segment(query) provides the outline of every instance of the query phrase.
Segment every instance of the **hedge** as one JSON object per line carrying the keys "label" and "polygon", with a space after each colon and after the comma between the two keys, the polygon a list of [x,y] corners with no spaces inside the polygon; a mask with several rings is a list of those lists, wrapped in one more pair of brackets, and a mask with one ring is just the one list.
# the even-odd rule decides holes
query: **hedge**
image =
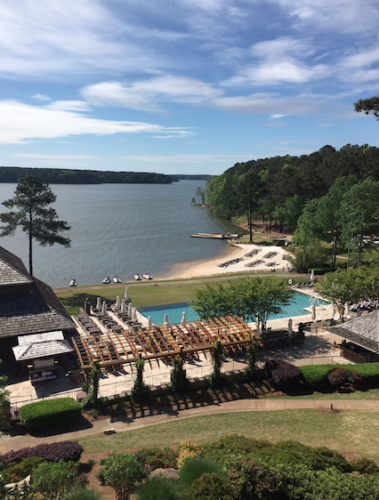
{"label": "hedge", "polygon": [[0,455],[0,463],[4,464],[5,466],[13,462],[19,462],[26,458],[37,457],[53,462],[59,462],[60,460],[67,461],[79,461],[80,458],[83,451],[83,447],[77,443],[69,441],[61,441],[63,442],[51,443],[45,443],[32,447],[23,448],[16,451],[11,451],[3,455]]}
{"label": "hedge", "polygon": [[34,431],[57,427],[61,425],[76,422],[81,413],[82,405],[72,398],[58,398],[53,400],[47,400],[26,405],[21,408],[19,414],[21,423],[25,425],[29,431]]}
{"label": "hedge", "polygon": [[345,364],[341,365],[337,364],[317,365],[301,366],[299,368],[304,378],[306,385],[311,389],[315,391],[321,391],[331,389],[331,386],[328,379],[328,373],[336,368],[343,368],[355,371],[361,378],[359,385],[363,387],[372,386],[379,386],[379,363],[367,363],[365,364],[354,364],[356,365]]}
{"label": "hedge", "polygon": [[310,268],[312,269],[308,269],[308,274],[311,274],[312,270],[313,271],[315,275],[322,275],[331,272],[335,272],[336,270],[336,268]]}

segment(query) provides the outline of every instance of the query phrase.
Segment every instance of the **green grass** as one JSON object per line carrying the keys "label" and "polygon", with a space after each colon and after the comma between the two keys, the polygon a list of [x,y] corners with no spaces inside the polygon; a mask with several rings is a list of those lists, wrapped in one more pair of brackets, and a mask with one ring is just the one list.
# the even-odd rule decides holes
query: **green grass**
{"label": "green grass", "polygon": [[[204,287],[209,278],[205,278],[201,282],[189,281],[175,282],[175,284],[168,282],[156,282],[152,285],[146,286],[134,286],[129,288],[129,291],[133,306],[138,307],[148,307],[167,304],[185,302],[190,302],[195,296],[197,290]],[[80,307],[83,307],[84,300],[88,299],[91,305],[95,305],[98,297],[110,303],[114,303],[118,294],[122,298],[125,292],[125,284],[121,285],[109,286],[102,285],[76,288],[64,293],[56,292],[65,307],[70,314],[78,314]],[[265,274],[270,275],[279,279],[291,277],[294,283],[306,281],[306,277],[288,274],[273,273],[269,272],[241,273],[228,274],[225,278],[231,278],[240,276],[245,277],[248,275]],[[211,284],[216,282],[212,281]]]}
{"label": "green grass", "polygon": [[183,441],[193,441],[199,443],[214,441],[227,434],[237,433],[249,437],[259,439],[266,439],[272,442],[284,440],[294,440],[312,446],[326,446],[344,453],[353,453],[358,456],[365,456],[379,462],[379,450],[376,440],[372,438],[379,433],[379,412],[372,410],[345,410],[338,414],[327,414],[319,413],[313,409],[279,411],[231,413],[185,419],[125,432],[119,432],[110,436],[98,435],[85,437],[77,440],[84,448],[84,453],[97,453],[107,451],[117,451],[157,446],[161,447],[178,445]]}

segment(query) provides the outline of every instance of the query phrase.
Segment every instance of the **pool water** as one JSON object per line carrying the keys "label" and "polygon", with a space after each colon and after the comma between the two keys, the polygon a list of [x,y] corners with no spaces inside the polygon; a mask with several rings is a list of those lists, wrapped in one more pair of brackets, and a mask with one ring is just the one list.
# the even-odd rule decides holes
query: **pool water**
{"label": "pool water", "polygon": [[[138,312],[142,313],[145,317],[151,316],[153,324],[163,324],[164,320],[164,315],[168,314],[169,323],[180,323],[182,318],[183,312],[186,312],[187,321],[194,321],[199,319],[198,314],[186,303],[176,303],[159,306],[140,308]],[[282,308],[282,312],[278,314],[270,315],[268,319],[278,319],[303,315],[309,313],[303,309],[311,306],[311,296],[297,292],[293,292],[294,296],[294,300],[289,305]],[[327,305],[327,302],[319,299],[314,301],[314,305]],[[254,317],[251,321],[255,321]]]}

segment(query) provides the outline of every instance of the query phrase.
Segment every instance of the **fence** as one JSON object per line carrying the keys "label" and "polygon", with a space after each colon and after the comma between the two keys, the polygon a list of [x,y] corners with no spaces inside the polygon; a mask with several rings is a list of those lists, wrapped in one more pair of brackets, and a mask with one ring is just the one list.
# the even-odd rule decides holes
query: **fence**
{"label": "fence", "polygon": [[[298,359],[294,359],[285,355],[275,354],[275,356],[271,355],[265,356],[258,356],[256,361],[257,367],[262,368],[266,360],[274,358],[285,360],[296,366],[316,365],[325,364],[349,364],[354,363],[354,353],[350,356],[346,355],[342,356],[321,356]],[[54,399],[64,397],[71,397],[75,399],[82,389],[78,389],[59,393],[41,398],[34,398],[31,396],[10,396],[11,410],[12,414],[17,414],[21,406],[40,401]],[[99,394],[101,397],[117,395],[131,390],[134,382],[134,375],[130,374],[123,377],[123,381],[117,382],[101,383],[99,390]],[[171,370],[168,366],[166,372],[158,372],[144,375],[144,380],[147,385],[154,386],[161,386],[169,383]],[[190,367],[186,366],[187,376],[190,378],[200,378],[208,376],[211,371],[210,363],[205,365]],[[246,368],[248,362],[236,360],[225,361],[222,370],[226,373]]]}

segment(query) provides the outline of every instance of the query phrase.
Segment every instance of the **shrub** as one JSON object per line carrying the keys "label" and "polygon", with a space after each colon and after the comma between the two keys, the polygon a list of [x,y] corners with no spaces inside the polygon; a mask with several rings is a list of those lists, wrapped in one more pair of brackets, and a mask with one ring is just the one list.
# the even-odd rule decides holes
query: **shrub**
{"label": "shrub", "polygon": [[143,449],[136,452],[135,455],[142,466],[148,465],[151,471],[160,468],[177,468],[177,463],[179,452],[168,447],[161,449],[156,447],[156,448]]}
{"label": "shrub", "polygon": [[75,489],[71,491],[67,498],[67,500],[101,500],[104,498],[98,490],[87,489],[83,488],[75,488]]}
{"label": "shrub", "polygon": [[28,476],[33,474],[38,467],[44,460],[44,459],[37,457],[31,457],[23,459],[19,462],[12,462],[2,471],[2,475],[6,477],[5,478],[7,483],[18,482],[24,479]]}
{"label": "shrub", "polygon": [[130,494],[136,486],[147,474],[147,468],[142,466],[134,455],[123,453],[113,453],[101,461],[102,468],[99,472],[103,479],[104,484],[110,486],[115,489],[117,500],[128,500]]}
{"label": "shrub", "polygon": [[64,424],[76,422],[80,415],[82,407],[80,403],[71,398],[58,398],[54,400],[47,400],[29,404],[21,407],[19,415],[20,417],[21,423],[25,425],[29,431],[41,430],[59,426]]}
{"label": "shrub", "polygon": [[360,473],[361,474],[375,474],[379,472],[379,468],[375,462],[374,461],[367,458],[360,458],[350,462],[350,464],[354,471],[356,471]]}
{"label": "shrub", "polygon": [[183,488],[188,488],[192,484],[194,480],[198,479],[205,473],[211,474],[215,474],[221,477],[226,475],[221,465],[215,461],[209,458],[193,457],[186,460],[180,471],[180,483],[185,487]]}
{"label": "shrub", "polygon": [[59,462],[60,460],[67,461],[79,461],[83,450],[82,446],[77,443],[66,441],[62,441],[62,442],[46,444],[41,444],[34,447],[28,447],[15,451],[11,451],[3,455],[0,455],[0,463],[7,465],[13,462],[19,462],[25,458],[34,457],[39,457],[52,462]]}
{"label": "shrub", "polygon": [[[346,365],[341,365],[336,364],[332,365],[325,365],[303,366],[299,368],[302,374],[306,384],[309,388],[315,391],[323,391],[331,388],[328,378],[328,373],[337,368],[346,368]],[[350,365],[358,375],[360,378],[360,386],[364,387],[371,386],[379,386],[379,363],[369,363],[365,364]]]}
{"label": "shrub", "polygon": [[193,481],[186,493],[189,500],[235,500],[234,491],[231,482],[227,477],[221,477],[214,473],[204,473],[201,477]]}
{"label": "shrub", "polygon": [[139,486],[136,492],[138,500],[175,500],[179,499],[178,488],[172,481],[167,478],[163,477],[155,477],[150,479],[145,483]]}
{"label": "shrub", "polygon": [[291,389],[299,386],[302,380],[302,375],[299,369],[293,365],[283,360],[276,359],[266,361],[265,366],[266,373],[269,379],[271,379],[273,386],[281,390]]}
{"label": "shrub", "polygon": [[339,367],[333,370],[328,373],[328,379],[330,384],[334,387],[340,387],[346,383],[353,384],[360,380],[360,378],[356,372]]}
{"label": "shrub", "polygon": [[195,443],[189,442],[181,442],[180,445],[179,451],[179,455],[177,460],[178,468],[181,469],[187,460],[190,458],[201,454],[201,449],[202,449],[201,445]]}
{"label": "shrub", "polygon": [[35,472],[33,480],[33,484],[36,490],[45,495],[57,497],[59,493],[66,491],[72,484],[78,473],[79,464],[71,461],[67,462],[61,461],[57,463],[51,463],[47,462],[41,463]]}

